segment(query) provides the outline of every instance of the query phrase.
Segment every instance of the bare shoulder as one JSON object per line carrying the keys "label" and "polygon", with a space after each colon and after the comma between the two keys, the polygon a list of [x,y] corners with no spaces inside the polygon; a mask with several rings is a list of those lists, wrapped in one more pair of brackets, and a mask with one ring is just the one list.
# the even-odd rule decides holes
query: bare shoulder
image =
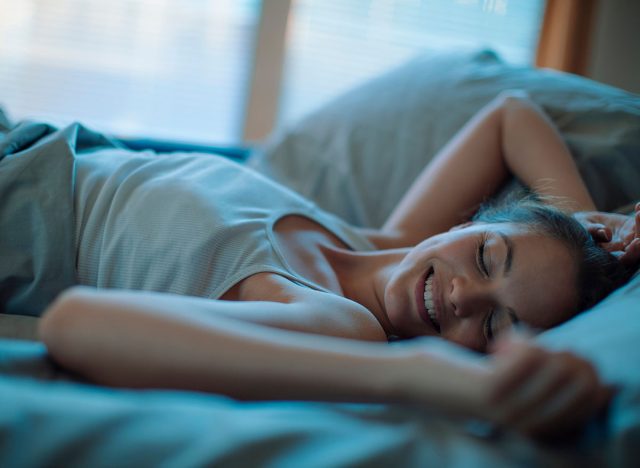
{"label": "bare shoulder", "polygon": [[304,297],[299,303],[301,309],[320,334],[359,340],[386,342],[388,338],[382,326],[371,311],[360,304],[341,296],[314,290],[308,290],[303,293]]}
{"label": "bare shoulder", "polygon": [[294,331],[368,341],[387,341],[386,333],[374,315],[365,307],[351,300],[339,295],[311,289],[294,283],[286,278],[276,274],[266,273],[258,275],[246,284],[239,298],[240,301],[260,301],[279,302],[287,306],[281,308],[282,312],[268,317],[263,317],[259,320],[261,324]]}

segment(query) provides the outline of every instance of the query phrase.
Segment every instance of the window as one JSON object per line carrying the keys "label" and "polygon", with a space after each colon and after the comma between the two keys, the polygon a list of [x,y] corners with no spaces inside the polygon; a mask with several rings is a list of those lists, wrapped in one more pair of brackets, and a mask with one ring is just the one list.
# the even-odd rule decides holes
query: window
{"label": "window", "polygon": [[[14,119],[35,118],[63,125],[75,120],[109,133],[208,143],[238,143],[244,135],[253,140],[261,137],[274,126],[289,123],[355,84],[400,63],[426,49],[491,47],[512,63],[532,64],[544,6],[544,0],[243,0],[0,0],[0,102]],[[284,58],[273,83],[258,74],[254,64],[270,62],[271,57]],[[263,105],[264,100],[249,98],[261,94],[275,96],[273,107]],[[268,24],[269,28],[287,28],[280,35],[262,31]],[[252,116],[259,116],[263,126],[252,128]],[[271,21],[268,16],[278,15],[282,21]]]}
{"label": "window", "polygon": [[424,50],[444,50],[460,48],[487,47],[497,51],[506,60],[516,64],[533,64],[544,4],[542,0],[386,0],[298,0],[294,4],[291,12],[282,98],[279,120],[283,122],[293,120],[355,84],[407,60]]}
{"label": "window", "polygon": [[238,140],[242,127],[244,96],[252,59],[253,33],[258,22],[259,2],[248,0],[19,0],[0,0],[0,101],[14,119],[26,117],[45,119],[61,125],[77,120],[98,129],[112,133],[202,142]]}

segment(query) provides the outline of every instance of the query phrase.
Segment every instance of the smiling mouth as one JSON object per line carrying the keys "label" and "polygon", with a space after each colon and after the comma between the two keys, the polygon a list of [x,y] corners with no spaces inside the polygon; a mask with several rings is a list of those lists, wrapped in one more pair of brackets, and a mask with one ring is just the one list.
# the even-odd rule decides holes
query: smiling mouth
{"label": "smiling mouth", "polygon": [[432,267],[427,273],[424,281],[423,288],[422,298],[424,302],[420,304],[419,311],[421,318],[432,326],[439,335],[441,331],[440,324],[438,320],[435,308],[435,304],[433,291],[434,271]]}

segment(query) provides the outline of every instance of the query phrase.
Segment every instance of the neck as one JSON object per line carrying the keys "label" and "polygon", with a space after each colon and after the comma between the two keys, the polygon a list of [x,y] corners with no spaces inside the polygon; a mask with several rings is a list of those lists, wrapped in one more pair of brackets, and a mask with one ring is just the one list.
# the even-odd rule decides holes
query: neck
{"label": "neck", "polygon": [[368,252],[357,252],[332,245],[323,245],[322,250],[323,254],[338,278],[344,297],[360,304],[368,309],[378,320],[388,334],[395,334],[386,315],[384,299],[385,288],[396,267],[411,249],[380,250]]}

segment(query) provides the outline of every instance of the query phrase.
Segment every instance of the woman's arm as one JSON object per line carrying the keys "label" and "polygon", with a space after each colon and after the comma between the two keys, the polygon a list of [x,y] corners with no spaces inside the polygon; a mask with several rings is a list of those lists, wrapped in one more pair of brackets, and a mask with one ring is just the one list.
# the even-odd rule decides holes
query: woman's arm
{"label": "woman's arm", "polygon": [[383,233],[403,240],[404,245],[413,245],[432,235],[445,231],[469,218],[482,202],[495,193],[511,173],[526,185],[541,195],[562,197],[565,207],[573,211],[596,209],[569,152],[561,137],[551,122],[537,106],[525,97],[512,94],[503,94],[491,102],[466,124],[423,171],[418,177],[382,228]]}
{"label": "woman's arm", "polygon": [[[225,394],[238,399],[257,400],[299,400],[373,402],[398,402],[422,405],[511,426],[532,434],[549,434],[561,423],[564,428],[583,423],[603,404],[602,387],[593,368],[585,361],[568,354],[545,351],[529,343],[507,344],[507,352],[493,362],[481,360],[469,351],[435,338],[411,340],[394,346],[280,330],[219,316],[220,308],[264,307],[280,314],[283,308],[294,314],[304,313],[296,304],[216,301],[156,293],[94,290],[87,288],[73,288],[54,302],[41,321],[40,334],[53,358],[65,367],[95,382],[113,386],[187,389]],[[453,353],[431,345],[437,344],[455,348]]]}
{"label": "woman's arm", "polygon": [[[114,386],[176,388],[222,393],[236,398],[254,400],[278,399],[371,402],[396,401],[445,402],[446,398],[465,389],[463,382],[480,375],[470,364],[422,354],[417,362],[412,348],[301,333],[269,327],[230,318],[236,314],[248,316],[254,308],[261,308],[266,314],[304,316],[306,304],[257,301],[219,301],[157,293],[73,288],[56,300],[43,316],[40,327],[40,335],[53,358],[64,367],[97,383]],[[421,382],[420,396],[408,390],[417,373],[435,376]]]}

